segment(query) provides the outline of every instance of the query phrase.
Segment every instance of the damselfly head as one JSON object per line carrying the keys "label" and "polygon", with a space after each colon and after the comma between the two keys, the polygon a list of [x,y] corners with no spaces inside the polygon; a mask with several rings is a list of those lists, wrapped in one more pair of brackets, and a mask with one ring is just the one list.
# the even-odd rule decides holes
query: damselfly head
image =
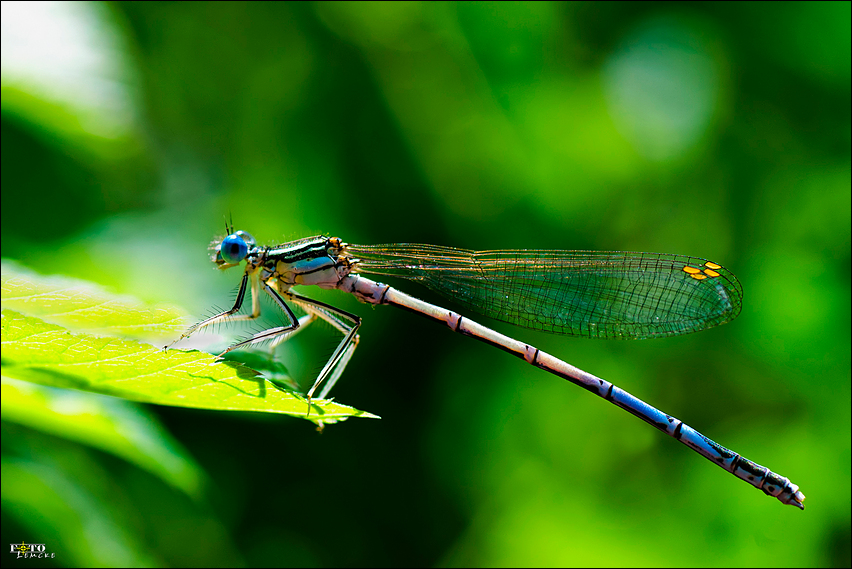
{"label": "damselfly head", "polygon": [[239,264],[256,246],[256,241],[251,235],[244,231],[240,230],[233,233],[224,238],[215,248],[214,262],[222,268],[226,268]]}

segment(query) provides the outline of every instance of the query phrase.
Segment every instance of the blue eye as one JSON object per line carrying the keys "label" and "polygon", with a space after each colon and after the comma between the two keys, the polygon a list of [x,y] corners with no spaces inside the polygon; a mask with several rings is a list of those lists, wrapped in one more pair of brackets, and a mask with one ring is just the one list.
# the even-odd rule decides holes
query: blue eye
{"label": "blue eye", "polygon": [[222,241],[219,251],[222,259],[229,264],[238,264],[247,256],[249,247],[246,241],[245,237],[249,237],[254,245],[252,237],[246,233],[240,232],[242,235],[236,233],[228,236]]}

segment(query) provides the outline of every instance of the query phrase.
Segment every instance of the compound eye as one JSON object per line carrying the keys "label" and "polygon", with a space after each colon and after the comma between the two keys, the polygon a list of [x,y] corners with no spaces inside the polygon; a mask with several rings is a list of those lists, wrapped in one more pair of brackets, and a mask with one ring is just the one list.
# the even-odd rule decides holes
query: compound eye
{"label": "compound eye", "polygon": [[[219,253],[224,262],[228,264],[238,264],[247,256],[249,247],[244,238],[238,232],[227,237],[221,242]],[[245,236],[252,237],[246,233]]]}

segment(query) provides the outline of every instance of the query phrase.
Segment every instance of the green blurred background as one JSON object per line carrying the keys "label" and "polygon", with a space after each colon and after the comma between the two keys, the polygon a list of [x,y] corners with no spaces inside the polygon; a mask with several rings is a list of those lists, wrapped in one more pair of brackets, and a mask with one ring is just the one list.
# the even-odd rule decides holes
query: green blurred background
{"label": "green blurred background", "polygon": [[[355,243],[422,242],[469,248],[609,249],[680,253],[710,258],[732,269],[744,284],[745,305],[736,322],[703,333],[655,341],[591,341],[494,326],[623,387],[749,458],[793,479],[807,496],[805,513],[782,505],[604,401],[509,356],[403,311],[367,307],[336,291],[303,291],[364,317],[361,344],[334,393],[337,400],[383,416],[382,420],[351,419],[317,434],[309,422],[284,417],[126,405],[123,411],[164,426],[162,438],[193,458],[207,485],[194,498],[112,454],[3,420],[3,540],[45,543],[58,556],[44,565],[426,566],[441,565],[850,566],[850,3],[486,3],[277,4],[273,3],[2,3],[2,255],[42,273],[77,276],[150,301],[178,303],[199,317],[228,302],[240,273],[213,270],[206,248],[230,211],[236,224],[266,245],[325,232]],[[311,380],[336,342],[332,329],[317,326],[281,355],[298,380]],[[435,301],[414,284],[402,289]]]}

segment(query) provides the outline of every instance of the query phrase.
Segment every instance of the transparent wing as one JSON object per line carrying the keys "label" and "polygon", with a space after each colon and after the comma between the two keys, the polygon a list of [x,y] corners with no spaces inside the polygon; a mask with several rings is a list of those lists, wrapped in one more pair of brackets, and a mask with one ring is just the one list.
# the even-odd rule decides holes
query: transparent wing
{"label": "transparent wing", "polygon": [[416,281],[468,309],[511,324],[552,333],[597,338],[641,339],[685,334],[725,323],[736,317],[741,310],[742,288],[736,277],[722,266],[699,258],[679,255],[624,252],[525,250],[475,251],[421,244],[390,244],[372,246],[350,245],[348,249],[357,260],[355,272],[397,277]]}

